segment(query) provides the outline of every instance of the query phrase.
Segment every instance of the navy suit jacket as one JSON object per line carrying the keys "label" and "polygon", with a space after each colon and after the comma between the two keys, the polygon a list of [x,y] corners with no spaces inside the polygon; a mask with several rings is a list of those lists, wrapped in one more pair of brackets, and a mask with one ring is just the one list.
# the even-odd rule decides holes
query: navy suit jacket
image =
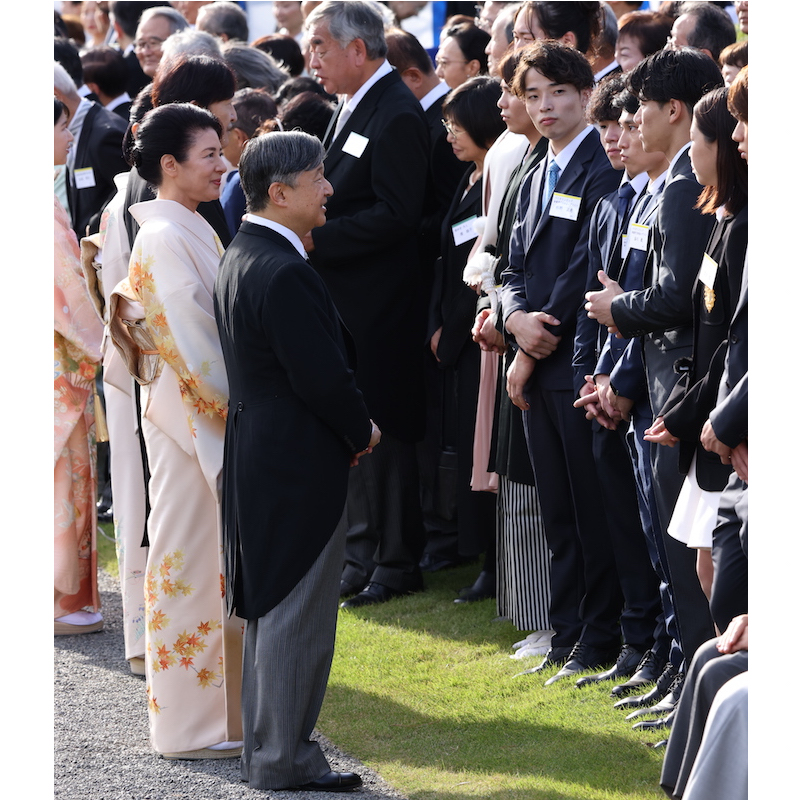
{"label": "navy suit jacket", "polygon": [[579,146],[557,182],[555,192],[580,198],[577,218],[573,220],[550,216],[551,201],[540,211],[543,184],[547,159],[541,161],[522,185],[518,202],[517,220],[511,237],[508,267],[503,274],[502,302],[504,323],[514,311],[542,311],[553,315],[562,325],[551,327],[553,333],[562,337],[555,351],[537,363],[532,378],[544,389],[574,390],[572,359],[578,313],[583,311],[588,258],[589,227],[593,211],[599,199],[618,187],[622,174],[610,166],[596,130],[591,130]]}

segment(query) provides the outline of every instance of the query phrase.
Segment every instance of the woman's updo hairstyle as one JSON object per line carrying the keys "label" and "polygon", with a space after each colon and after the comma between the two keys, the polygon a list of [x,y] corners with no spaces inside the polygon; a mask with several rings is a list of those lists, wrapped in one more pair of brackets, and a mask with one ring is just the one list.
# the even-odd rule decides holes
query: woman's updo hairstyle
{"label": "woman's updo hairstyle", "polygon": [[210,111],[188,103],[175,103],[155,108],[147,113],[138,127],[131,155],[133,164],[142,178],[154,186],[159,186],[162,179],[160,159],[165,155],[171,155],[181,164],[188,158],[188,153],[198,133],[211,128],[221,138],[223,129],[217,118]]}

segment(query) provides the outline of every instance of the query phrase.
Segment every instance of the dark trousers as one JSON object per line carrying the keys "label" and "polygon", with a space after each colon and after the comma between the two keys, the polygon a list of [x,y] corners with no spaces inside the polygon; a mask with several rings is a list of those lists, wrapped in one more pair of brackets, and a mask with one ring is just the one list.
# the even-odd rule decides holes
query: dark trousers
{"label": "dark trousers", "polygon": [[619,620],[623,602],[593,456],[591,427],[581,411],[573,408],[573,391],[541,389],[534,381],[525,390],[530,409],[523,413],[525,433],[536,482],[548,545],[552,554],[550,569],[551,592],[550,621],[555,632],[552,647],[570,647],[579,641],[599,649],[614,649],[620,646]]}
{"label": "dark trousers", "polygon": [[419,563],[425,544],[425,535],[422,518],[416,444],[404,442],[383,433],[380,445],[367,455],[350,471],[346,509],[348,525],[344,570],[341,579],[358,588],[371,581],[398,591],[411,591],[423,588]]}

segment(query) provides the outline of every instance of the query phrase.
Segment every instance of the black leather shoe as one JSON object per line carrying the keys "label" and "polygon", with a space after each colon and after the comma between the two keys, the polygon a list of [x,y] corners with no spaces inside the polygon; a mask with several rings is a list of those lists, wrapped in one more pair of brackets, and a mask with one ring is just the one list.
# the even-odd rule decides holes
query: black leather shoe
{"label": "black leather shoe", "polygon": [[471,587],[467,587],[460,590],[460,596],[454,600],[454,603],[468,603],[496,597],[496,575],[482,570],[475,582]]}
{"label": "black leather shoe", "polygon": [[340,772],[330,771],[314,781],[303,784],[295,788],[300,791],[319,791],[342,792],[354,790],[362,785],[362,780],[359,775],[349,772]]}
{"label": "black leather shoe", "polygon": [[632,693],[649,684],[656,682],[666,666],[666,662],[661,658],[655,655],[652,650],[648,650],[644,655],[629,680],[612,688],[611,692],[612,696],[620,698]]}
{"label": "black leather shoe", "polygon": [[340,608],[353,608],[382,603],[394,598],[410,594],[412,590],[396,590],[378,583],[370,582],[366,586],[361,592],[340,604]]}
{"label": "black leather shoe", "polygon": [[680,672],[675,678],[670,686],[668,693],[659,701],[654,705],[647,707],[641,707],[626,716],[626,720],[630,720],[642,716],[664,715],[673,711],[676,707],[681,693],[684,680],[684,675]]}
{"label": "black leather shoe", "polygon": [[446,569],[452,568],[460,565],[464,561],[460,560],[454,560],[435,556],[429,553],[424,553],[419,563],[420,570],[431,573]]}
{"label": "black leather shoe", "polygon": [[657,703],[667,695],[671,685],[678,673],[677,668],[668,661],[665,667],[655,684],[646,694],[630,697],[626,697],[614,703],[614,707],[623,710],[631,710],[636,708],[652,706]]}
{"label": "black leather shoe", "polygon": [[632,730],[661,730],[671,728],[674,720],[675,712],[674,710],[664,716],[660,717],[654,720],[649,720],[638,722],[632,726]]}
{"label": "black leather shoe", "polygon": [[514,677],[531,674],[535,674],[552,666],[561,666],[566,663],[573,648],[565,647],[551,647],[548,651],[543,660],[538,666],[525,670],[513,676]]}
{"label": "black leather shoe", "polygon": [[626,643],[623,647],[618,656],[615,664],[610,670],[594,675],[585,676],[577,681],[576,687],[581,687],[599,682],[618,679],[631,676],[635,671],[642,659],[644,654]]}
{"label": "black leather shoe", "polygon": [[557,673],[546,681],[544,685],[548,686],[565,678],[573,678],[579,674],[613,662],[617,652],[616,650],[604,650],[592,647],[579,641],[573,648],[566,663]]}
{"label": "black leather shoe", "polygon": [[344,580],[340,580],[340,597],[345,598],[359,593],[364,587],[355,586]]}

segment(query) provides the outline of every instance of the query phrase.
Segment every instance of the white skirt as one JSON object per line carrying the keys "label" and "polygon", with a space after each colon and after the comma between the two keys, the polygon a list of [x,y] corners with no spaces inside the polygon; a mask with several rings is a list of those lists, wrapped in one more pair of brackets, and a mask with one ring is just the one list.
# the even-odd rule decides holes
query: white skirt
{"label": "white skirt", "polygon": [[668,534],[692,548],[703,549],[711,549],[713,532],[716,526],[721,492],[707,491],[700,488],[696,478],[696,456],[695,454],[676,503],[668,529]]}

